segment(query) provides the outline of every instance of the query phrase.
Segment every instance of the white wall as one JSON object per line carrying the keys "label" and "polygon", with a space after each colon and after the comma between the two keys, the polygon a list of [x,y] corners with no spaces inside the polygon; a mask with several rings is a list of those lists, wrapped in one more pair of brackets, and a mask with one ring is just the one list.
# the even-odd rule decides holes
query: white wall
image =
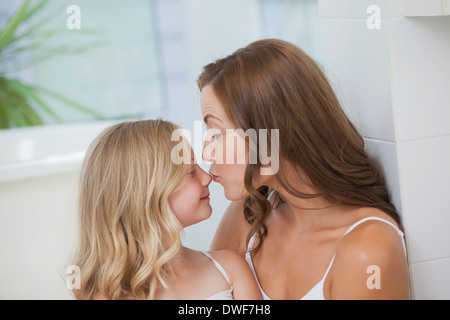
{"label": "white wall", "polygon": [[[393,201],[401,213],[406,232],[414,299],[450,299],[450,234],[447,230],[450,226],[450,128],[450,18],[445,1],[362,0],[319,0],[323,45],[324,66],[338,93],[349,115],[363,134],[369,151],[381,164],[385,171]],[[367,12],[368,7],[375,5],[380,9],[380,28],[370,28],[373,11]]]}
{"label": "white wall", "polygon": [[66,284],[66,279],[70,274],[66,273],[67,268],[72,262],[77,236],[77,195],[80,170],[85,151],[93,139],[106,127],[112,125],[113,120],[86,124],[54,125],[12,129],[0,131],[0,144],[1,148],[0,159],[0,299],[71,299],[72,295]]}
{"label": "white wall", "polygon": [[31,178],[5,182],[0,182],[0,202],[1,206],[0,219],[0,299],[71,299],[72,295],[66,284],[67,273],[66,268],[71,265],[76,236],[76,193],[78,181],[79,171],[74,169],[66,172]]}

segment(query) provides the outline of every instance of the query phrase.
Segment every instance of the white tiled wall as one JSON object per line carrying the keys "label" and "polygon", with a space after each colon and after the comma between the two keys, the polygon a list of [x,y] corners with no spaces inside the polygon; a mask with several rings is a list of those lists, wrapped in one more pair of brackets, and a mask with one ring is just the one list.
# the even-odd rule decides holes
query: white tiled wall
{"label": "white tiled wall", "polygon": [[[450,217],[450,58],[450,16],[430,16],[426,12],[432,10],[433,1],[416,1],[418,5],[428,3],[416,17],[405,17],[405,6],[402,0],[377,1],[373,0],[319,0],[324,55],[324,67],[350,117],[364,136],[369,153],[379,161],[385,173],[393,201],[401,213],[406,232],[414,297],[418,299],[450,299]],[[365,23],[372,14],[366,10],[373,5],[380,7],[380,29],[369,29]],[[448,0],[438,1],[443,11],[447,10]]]}
{"label": "white tiled wall", "polygon": [[[415,140],[398,144],[402,174],[401,174],[404,211],[407,224],[410,247],[410,259],[412,263],[450,257],[450,235],[449,230],[450,222],[450,135],[440,137]],[[450,285],[450,279],[448,279],[447,284]]]}
{"label": "white tiled wall", "polygon": [[395,142],[386,141],[368,138],[364,138],[367,150],[371,155],[380,165],[387,179],[386,183],[390,191],[391,199],[393,203],[396,207],[398,211],[402,212],[402,203],[401,199],[399,174],[398,163],[397,146]]}
{"label": "white tiled wall", "polygon": [[402,141],[427,137],[432,137],[450,134],[450,92],[449,88],[450,76],[450,16],[448,17],[427,17],[405,18],[401,17],[392,19],[390,24],[391,62],[393,82],[395,92],[394,99],[395,109],[397,116],[398,140]]}
{"label": "white tiled wall", "polygon": [[[366,13],[368,5],[365,1],[336,1],[319,1],[319,8],[325,11],[324,16],[321,20],[325,68],[331,81],[332,81],[345,109],[348,111],[348,115],[366,137],[388,141],[395,141],[393,117],[391,106],[390,80],[388,71],[389,65],[388,45],[386,41],[385,22],[383,18],[380,22],[380,29],[370,30],[367,26],[367,18],[370,14]],[[370,5],[378,4],[378,8],[382,8],[383,1],[370,1]],[[380,10],[381,17],[385,16],[384,11]],[[336,17],[332,17],[333,9],[336,13]],[[359,108],[360,104],[367,107]]]}
{"label": "white tiled wall", "polygon": [[403,15],[412,17],[417,16],[437,16],[448,15],[450,14],[447,8],[449,1],[447,0],[399,0],[401,9]]}
{"label": "white tiled wall", "polygon": [[450,269],[450,257],[445,259],[437,260],[412,264],[411,269],[412,280],[415,286],[415,299],[422,300],[431,300],[429,299],[437,300],[448,299],[450,295],[450,287],[448,284],[448,280],[445,276]]}

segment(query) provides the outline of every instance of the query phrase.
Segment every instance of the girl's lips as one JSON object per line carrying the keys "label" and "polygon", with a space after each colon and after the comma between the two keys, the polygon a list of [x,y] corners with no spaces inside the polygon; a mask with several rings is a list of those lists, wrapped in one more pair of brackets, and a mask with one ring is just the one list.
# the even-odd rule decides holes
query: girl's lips
{"label": "girl's lips", "polygon": [[211,194],[209,194],[206,196],[199,199],[202,200],[210,199],[209,196]]}
{"label": "girl's lips", "polygon": [[213,181],[215,181],[216,182],[218,178],[218,176],[211,174]]}

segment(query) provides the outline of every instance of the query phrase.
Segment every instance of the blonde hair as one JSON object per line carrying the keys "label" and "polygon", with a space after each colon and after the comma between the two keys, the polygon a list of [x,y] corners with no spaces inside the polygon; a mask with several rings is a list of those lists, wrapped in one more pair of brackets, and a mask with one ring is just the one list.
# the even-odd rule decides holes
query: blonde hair
{"label": "blonde hair", "polygon": [[185,172],[184,166],[174,164],[171,160],[171,151],[178,141],[171,141],[171,134],[179,127],[172,123],[158,119],[125,122],[111,126],[102,132],[89,147],[82,167],[79,190],[79,243],[74,264],[80,268],[81,280],[81,288],[72,290],[76,299],[93,299],[98,292],[109,299],[153,299],[159,284],[165,285],[163,278],[165,264],[176,254],[181,246],[180,234],[181,226],[168,204],[168,198],[182,180]]}

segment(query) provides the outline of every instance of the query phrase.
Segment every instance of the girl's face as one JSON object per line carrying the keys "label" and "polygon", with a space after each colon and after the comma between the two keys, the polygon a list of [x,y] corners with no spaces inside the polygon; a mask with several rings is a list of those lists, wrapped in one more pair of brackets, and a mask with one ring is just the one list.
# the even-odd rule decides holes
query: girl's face
{"label": "girl's face", "polygon": [[185,164],[186,168],[184,179],[181,182],[179,187],[170,195],[168,200],[171,208],[183,228],[197,223],[210,217],[212,210],[209,201],[209,191],[208,187],[212,179],[210,175],[199,167],[194,161],[193,152],[190,164]]}
{"label": "girl's face", "polygon": [[202,115],[206,124],[207,130],[207,136],[204,144],[202,157],[205,161],[212,162],[210,172],[214,181],[220,183],[224,188],[226,198],[232,201],[243,199],[246,195],[246,191],[244,187],[244,177],[248,159],[248,153],[246,153],[246,145],[244,139],[237,134],[229,134],[236,131],[233,124],[228,118],[220,101],[216,95],[211,85],[207,85],[202,89],[201,98],[201,103]]}

